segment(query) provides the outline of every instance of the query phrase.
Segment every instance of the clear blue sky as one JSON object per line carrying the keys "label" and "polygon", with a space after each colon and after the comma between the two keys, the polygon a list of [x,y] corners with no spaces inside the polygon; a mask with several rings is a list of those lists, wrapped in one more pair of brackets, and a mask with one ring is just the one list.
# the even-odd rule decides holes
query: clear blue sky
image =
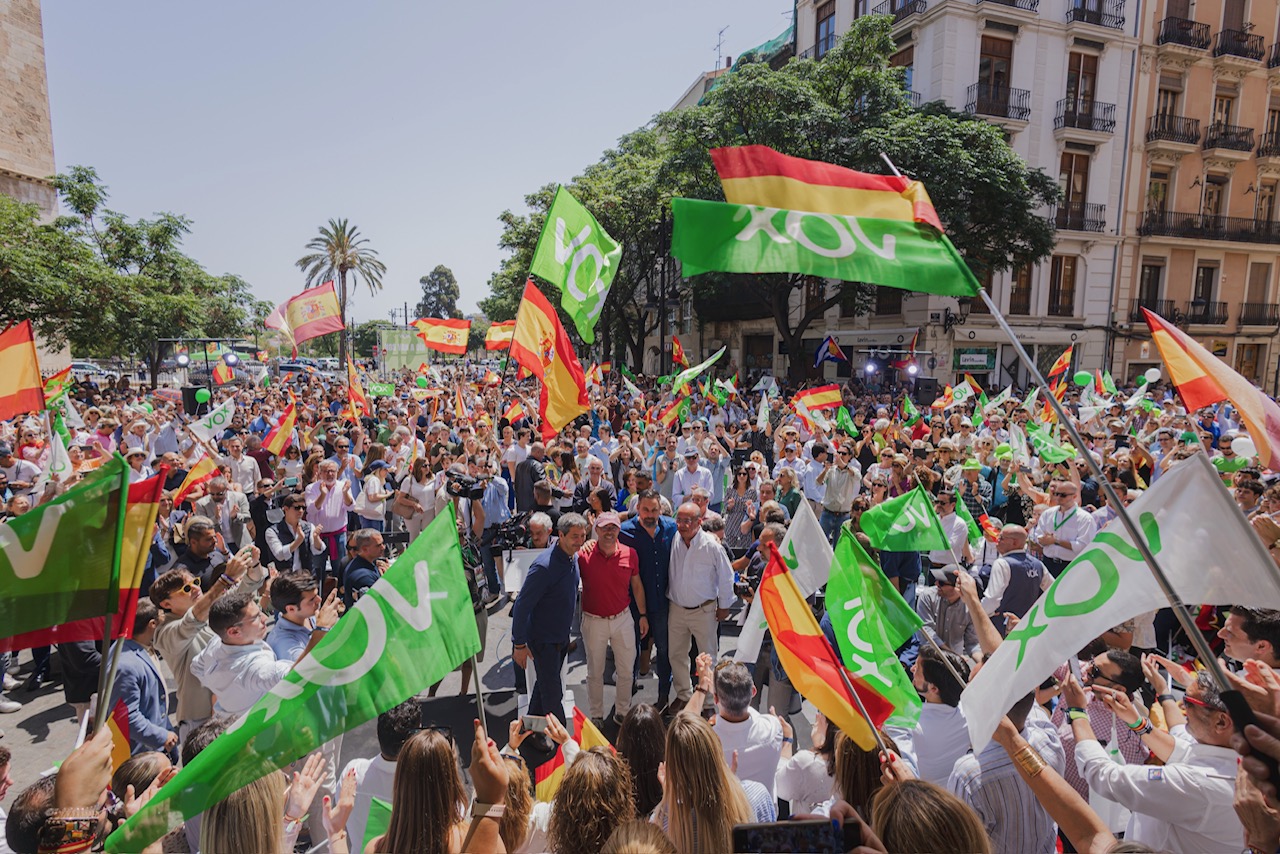
{"label": "clear blue sky", "polygon": [[506,208],[523,211],[523,195],[548,182],[570,179],[622,135],[674,103],[699,73],[714,66],[717,32],[725,26],[724,54],[736,55],[777,35],[790,23],[791,0],[647,0],[638,3],[562,2],[284,2],[45,1],[42,9],[57,166],[93,165],[111,190],[110,207],[134,218],[165,210],[187,215],[195,224],[184,248],[212,272],[243,275],[260,298],[279,302],[303,286],[294,262],[329,217],[349,217],[378,250],[388,269],[380,296],[358,295],[352,311],[356,319],[385,318],[390,307],[417,303],[419,278],[440,263],[452,268],[461,284],[463,310],[474,310],[500,260],[498,215]]}

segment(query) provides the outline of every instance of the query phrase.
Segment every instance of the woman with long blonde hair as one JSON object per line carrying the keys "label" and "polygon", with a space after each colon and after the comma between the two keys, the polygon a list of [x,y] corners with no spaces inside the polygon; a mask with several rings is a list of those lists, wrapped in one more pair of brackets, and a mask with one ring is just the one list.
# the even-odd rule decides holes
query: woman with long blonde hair
{"label": "woman with long blonde hair", "polygon": [[266,854],[282,854],[285,799],[285,778],[281,773],[273,772],[240,788],[205,812],[201,824],[200,851],[206,854],[243,854],[251,851]]}
{"label": "woman with long blonde hair", "polygon": [[598,746],[579,753],[573,764],[568,767],[554,800],[547,836],[550,850],[556,854],[597,854],[619,825],[635,818],[635,807],[630,774],[625,760],[613,753],[609,748]]}
{"label": "woman with long blonde hair", "polygon": [[460,773],[451,737],[438,730],[426,729],[416,733],[406,741],[397,757],[390,822],[386,833],[373,839],[365,848],[365,852],[456,852],[460,850],[467,824],[465,816],[468,798]]}
{"label": "woman with long blonde hair", "polygon": [[954,795],[937,785],[919,779],[912,779],[886,785],[872,798],[870,815],[872,828],[889,851],[911,854],[934,852],[938,854],[989,854],[993,849],[981,819],[974,810]]}
{"label": "woman with long blonde hair", "polygon": [[[773,818],[758,818],[741,783],[734,777],[725,761],[721,745],[710,725],[701,717],[689,712],[680,712],[672,721],[667,732],[664,764],[659,768],[664,795],[654,814],[654,822],[664,829],[677,850],[691,854],[732,851],[732,829],[734,825]],[[768,799],[765,787],[749,783],[759,787]]]}

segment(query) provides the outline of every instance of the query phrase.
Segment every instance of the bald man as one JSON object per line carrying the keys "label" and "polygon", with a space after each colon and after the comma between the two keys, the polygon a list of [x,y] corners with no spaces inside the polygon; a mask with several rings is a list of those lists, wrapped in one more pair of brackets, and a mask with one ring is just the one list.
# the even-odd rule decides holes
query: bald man
{"label": "bald man", "polygon": [[[1053,583],[1053,578],[1039,559],[1027,553],[1026,548],[1028,535],[1024,526],[1006,525],[1001,529],[996,546],[1000,556],[992,563],[990,579],[981,604],[989,615],[1010,613],[1022,618],[1040,596]],[[995,620],[998,627],[1002,625],[1003,620]]]}

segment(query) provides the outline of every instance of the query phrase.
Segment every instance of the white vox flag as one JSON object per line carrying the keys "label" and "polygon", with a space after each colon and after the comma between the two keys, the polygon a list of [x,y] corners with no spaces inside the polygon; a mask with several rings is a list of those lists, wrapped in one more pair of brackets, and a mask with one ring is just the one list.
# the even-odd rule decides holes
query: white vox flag
{"label": "white vox flag", "polygon": [[35,494],[38,498],[42,496],[50,481],[54,480],[67,487],[73,485],[67,480],[74,472],[70,459],[61,435],[55,430],[50,439],[50,455],[48,461],[48,467],[41,472],[34,486]]}
{"label": "white vox flag", "polygon": [[943,407],[944,411],[968,401],[975,395],[975,391],[966,379],[952,388],[952,401]]}
{"label": "white vox flag", "polygon": [[1002,406],[1007,401],[1011,399],[1013,386],[1009,385],[995,397],[991,399],[988,403],[982,410],[983,414],[989,413],[993,410]]}
{"label": "white vox flag", "polygon": [[[834,552],[808,502],[800,500],[796,514],[780,547],[781,554],[803,596],[808,597],[828,581],[834,557]],[[750,604],[739,638],[735,659],[750,664],[757,660],[767,626],[763,607],[758,596]]]}
{"label": "white vox flag", "polygon": [[[1017,699],[1030,692],[1063,663],[1064,657],[1110,628],[1140,614],[1169,604],[1119,519],[1108,524],[1079,557],[1068,566],[997,649],[963,693],[960,702],[975,753],[986,747],[1000,720]],[[1251,607],[1280,608],[1280,589],[1275,568],[1247,521],[1227,493],[1205,454],[1197,454],[1167,470],[1129,509],[1173,587],[1184,602],[1218,605],[1247,602]]]}
{"label": "white vox flag", "polygon": [[188,429],[202,441],[207,443],[216,441],[215,437],[221,437],[222,433],[229,427],[236,411],[234,398],[229,398],[224,403],[213,409],[204,416],[192,422]]}

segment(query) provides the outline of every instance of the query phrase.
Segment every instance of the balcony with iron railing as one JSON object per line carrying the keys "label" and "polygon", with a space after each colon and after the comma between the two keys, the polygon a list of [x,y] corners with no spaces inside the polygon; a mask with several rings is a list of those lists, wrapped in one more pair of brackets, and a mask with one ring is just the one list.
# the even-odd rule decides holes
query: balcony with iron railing
{"label": "balcony with iron railing", "polygon": [[1258,159],[1271,158],[1280,158],[1280,131],[1268,131],[1262,135],[1256,152]]}
{"label": "balcony with iron railing", "polygon": [[1102,232],[1105,227],[1105,205],[1075,201],[1067,201],[1054,210],[1054,220],[1057,229],[1064,230]]}
{"label": "balcony with iron railing", "polygon": [[1067,128],[1106,133],[1113,133],[1116,125],[1116,108],[1114,104],[1108,104],[1080,98],[1066,98],[1058,101],[1056,105],[1055,129]]}
{"label": "balcony with iron railing", "polygon": [[1163,236],[1179,238],[1225,240],[1249,243],[1280,244],[1280,222],[1240,217],[1229,217],[1217,215],[1168,211],[1146,211],[1139,227],[1139,234],[1146,236]]}
{"label": "balcony with iron railing", "polygon": [[1106,10],[1081,6],[1073,6],[1067,10],[1065,19],[1068,24],[1077,23],[1083,23],[1110,29],[1123,29],[1125,22],[1125,18],[1122,13],[1124,8],[1123,2],[1107,3]]}
{"label": "balcony with iron railing", "polygon": [[1196,145],[1200,140],[1200,123],[1198,119],[1169,114],[1158,113],[1149,118],[1146,135],[1146,141],[1150,143],[1162,141],[1188,145]]}
{"label": "balcony with iron railing", "polygon": [[1230,125],[1216,122],[1206,127],[1202,146],[1205,150],[1214,149],[1219,149],[1242,152],[1252,152],[1255,146],[1254,128]]}
{"label": "balcony with iron railing", "polygon": [[913,15],[923,14],[927,9],[927,0],[886,0],[872,9],[873,14],[892,15],[894,25]]}
{"label": "balcony with iron railing", "polygon": [[1156,41],[1158,45],[1176,45],[1201,50],[1207,49],[1211,42],[1209,24],[1199,23],[1193,20],[1175,17],[1167,17],[1158,23]]}
{"label": "balcony with iron railing", "polygon": [[1280,304],[1270,303],[1243,303],[1240,308],[1239,323],[1243,325],[1280,325]]}
{"label": "balcony with iron railing", "polygon": [[1031,296],[1030,291],[1023,291],[1015,290],[1010,292],[1009,311],[1010,315],[1028,316],[1031,311]]}
{"label": "balcony with iron railing", "polygon": [[1146,319],[1141,309],[1146,309],[1163,317],[1170,317],[1174,314],[1175,300],[1146,299],[1140,297],[1132,300],[1131,309],[1129,317],[1130,322],[1142,322]]}
{"label": "balcony with iron railing", "polygon": [[973,114],[1024,121],[1030,118],[1030,104],[1031,91],[986,83],[975,83],[968,87],[965,112]]}
{"label": "balcony with iron railing", "polygon": [[1272,46],[1267,59],[1267,67],[1273,69],[1280,68],[1280,42],[1278,42]]}
{"label": "balcony with iron railing", "polygon": [[1187,322],[1194,324],[1217,325],[1226,324],[1228,317],[1228,304],[1224,302],[1209,302],[1202,300],[1192,300],[1187,303],[1186,314]]}
{"label": "balcony with iron railing", "polygon": [[913,90],[909,90],[907,94],[910,103],[913,108],[919,109],[922,104],[922,93]]}
{"label": "balcony with iron railing", "polygon": [[1213,52],[1214,57],[1237,57],[1254,61],[1261,61],[1264,56],[1264,44],[1262,35],[1252,33],[1245,30],[1223,30],[1215,34]]}
{"label": "balcony with iron railing", "polygon": [[1009,7],[1037,13],[1039,0],[975,0],[979,3],[986,2],[990,2]]}
{"label": "balcony with iron railing", "polygon": [[1058,293],[1051,288],[1049,298],[1048,315],[1055,317],[1071,317],[1075,315],[1075,307],[1074,290]]}

